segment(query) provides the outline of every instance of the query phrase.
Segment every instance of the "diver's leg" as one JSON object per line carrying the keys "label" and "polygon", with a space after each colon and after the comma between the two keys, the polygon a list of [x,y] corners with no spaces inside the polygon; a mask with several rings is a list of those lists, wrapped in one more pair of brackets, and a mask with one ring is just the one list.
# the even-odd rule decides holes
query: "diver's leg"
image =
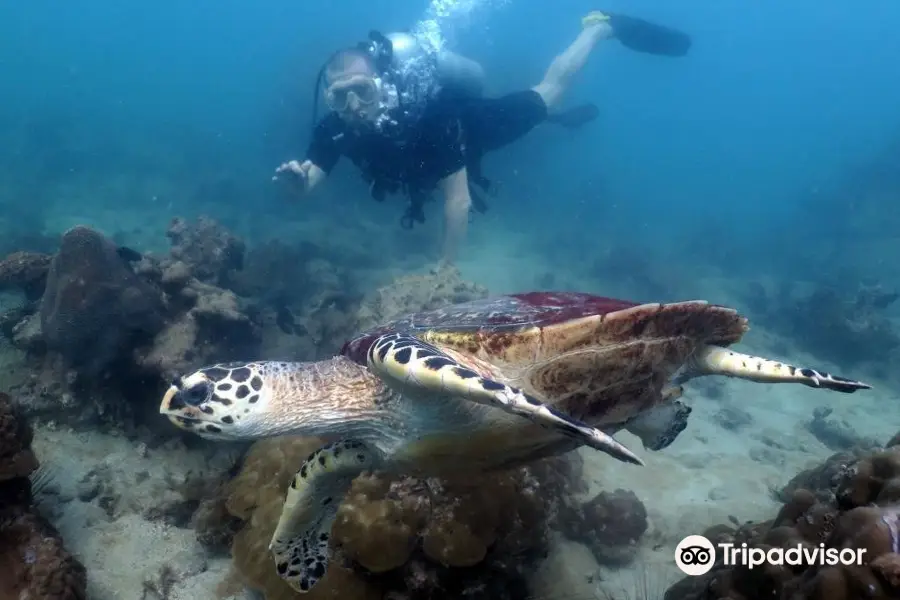
{"label": "diver's leg", "polygon": [[483,98],[469,103],[463,113],[464,124],[468,135],[468,148],[471,155],[481,155],[499,149],[521,138],[541,123],[548,121],[572,127],[580,126],[596,118],[598,110],[592,105],[578,106],[564,114],[551,115],[549,111],[560,99],[569,85],[572,78],[583,66],[596,43],[613,35],[607,16],[601,13],[592,13],[583,19],[583,31],[571,46],[554,60],[541,83],[528,90],[511,93],[498,98]]}
{"label": "diver's leg", "polygon": [[442,180],[439,185],[442,190],[444,199],[444,209],[445,225],[441,265],[448,266],[454,264],[467,232],[471,199],[469,192],[467,171],[464,167]]}
{"label": "diver's leg", "polygon": [[584,29],[572,44],[561,54],[554,59],[541,82],[532,89],[540,95],[548,109],[553,108],[560,100],[570,85],[573,78],[583,67],[594,47],[599,41],[613,37],[613,31],[607,19],[599,18],[585,18],[584,23]]}

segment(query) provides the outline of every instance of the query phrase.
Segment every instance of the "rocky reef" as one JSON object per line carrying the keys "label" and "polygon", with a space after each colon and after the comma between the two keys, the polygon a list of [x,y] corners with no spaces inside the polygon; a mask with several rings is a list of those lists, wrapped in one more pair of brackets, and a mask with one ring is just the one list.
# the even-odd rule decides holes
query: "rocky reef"
{"label": "rocky reef", "polygon": [[243,248],[226,232],[205,219],[190,227],[176,218],[169,230],[173,251],[160,259],[118,246],[101,233],[86,227],[76,227],[62,234],[58,250],[53,256],[31,253],[14,253],[0,262],[0,280],[5,288],[20,288],[24,302],[2,315],[3,332],[26,356],[28,376],[13,389],[24,408],[37,418],[89,422],[99,418],[123,423],[152,410],[162,381],[194,364],[254,353],[260,344],[259,324],[246,313],[246,304],[230,290],[220,287],[229,269],[241,266],[234,258]]}
{"label": "rocky reef", "polygon": [[862,551],[862,565],[845,565],[818,561],[814,564],[768,564],[753,568],[725,564],[718,551],[718,561],[712,570],[704,576],[686,578],[672,586],[665,594],[665,600],[755,600],[759,598],[783,598],[793,600],[886,600],[900,597],[900,436],[896,436],[883,448],[873,451],[851,451],[834,454],[825,463],[796,475],[778,494],[784,505],[773,519],[760,523],[718,525],[703,534],[715,544],[725,543],[768,552],[774,549],[838,550]]}
{"label": "rocky reef", "polygon": [[82,600],[86,598],[86,573],[82,564],[67,551],[58,532],[33,506],[33,483],[31,478],[40,467],[31,447],[33,432],[23,414],[16,410],[8,395],[0,393],[0,575],[0,599]]}

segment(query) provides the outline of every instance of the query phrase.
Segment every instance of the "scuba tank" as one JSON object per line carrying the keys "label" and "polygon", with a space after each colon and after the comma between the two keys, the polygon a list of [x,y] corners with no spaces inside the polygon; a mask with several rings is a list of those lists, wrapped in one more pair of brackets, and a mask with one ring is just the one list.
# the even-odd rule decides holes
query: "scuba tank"
{"label": "scuba tank", "polygon": [[433,84],[442,89],[450,89],[461,97],[480,97],[485,87],[485,74],[481,65],[476,61],[447,50],[427,50],[414,35],[404,32],[394,32],[383,37],[391,43],[392,50],[390,64],[392,69],[402,71],[409,68],[425,68],[428,72]]}
{"label": "scuba tank", "polygon": [[396,32],[381,36],[383,40],[382,43],[390,43],[390,51],[387,59],[389,63],[389,67],[396,70],[401,70],[407,64],[424,60],[426,56],[426,51],[416,38],[409,33],[401,32]]}

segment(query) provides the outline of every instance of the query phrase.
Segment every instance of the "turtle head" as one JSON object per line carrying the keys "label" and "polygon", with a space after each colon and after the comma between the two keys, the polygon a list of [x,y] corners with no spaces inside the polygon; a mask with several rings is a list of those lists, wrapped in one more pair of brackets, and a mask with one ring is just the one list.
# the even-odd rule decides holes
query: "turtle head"
{"label": "turtle head", "polygon": [[384,410],[382,406],[394,393],[364,367],[340,355],[328,360],[313,362],[283,362],[271,361],[217,364],[174,379],[164,395],[159,411],[176,426],[204,438],[225,441],[247,441],[282,435],[311,436],[346,436],[362,429],[368,431]]}
{"label": "turtle head", "polygon": [[192,432],[206,439],[234,441],[256,439],[265,433],[265,407],[268,394],[256,365],[251,363],[220,365],[200,369],[187,375],[174,377],[160,404],[160,413],[181,429]]}

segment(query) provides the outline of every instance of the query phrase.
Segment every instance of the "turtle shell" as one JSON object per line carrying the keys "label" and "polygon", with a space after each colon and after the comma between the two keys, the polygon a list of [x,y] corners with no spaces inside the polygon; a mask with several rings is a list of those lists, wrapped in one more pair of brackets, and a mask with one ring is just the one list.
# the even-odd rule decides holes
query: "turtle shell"
{"label": "turtle shell", "polygon": [[460,303],[432,310],[409,314],[364,332],[344,344],[340,353],[365,366],[367,352],[375,339],[386,333],[401,331],[419,334],[430,331],[441,331],[458,334],[463,338],[470,337],[474,340],[497,336],[514,335],[531,327],[548,327],[573,319],[595,314],[604,314],[635,306],[636,303],[580,293],[552,293],[535,292],[522,294],[498,296]]}
{"label": "turtle shell", "polygon": [[644,304],[575,292],[534,292],[488,298],[409,315],[364,333],[345,344],[342,353],[360,364],[366,364],[366,352],[377,337],[385,333],[399,331],[411,333],[427,342],[452,349],[490,367],[503,378],[525,388],[577,418],[593,421],[598,417],[614,421],[617,407],[624,415],[658,404],[664,386],[698,347],[710,344],[726,346],[739,341],[747,329],[747,321],[733,309],[701,301]]}

